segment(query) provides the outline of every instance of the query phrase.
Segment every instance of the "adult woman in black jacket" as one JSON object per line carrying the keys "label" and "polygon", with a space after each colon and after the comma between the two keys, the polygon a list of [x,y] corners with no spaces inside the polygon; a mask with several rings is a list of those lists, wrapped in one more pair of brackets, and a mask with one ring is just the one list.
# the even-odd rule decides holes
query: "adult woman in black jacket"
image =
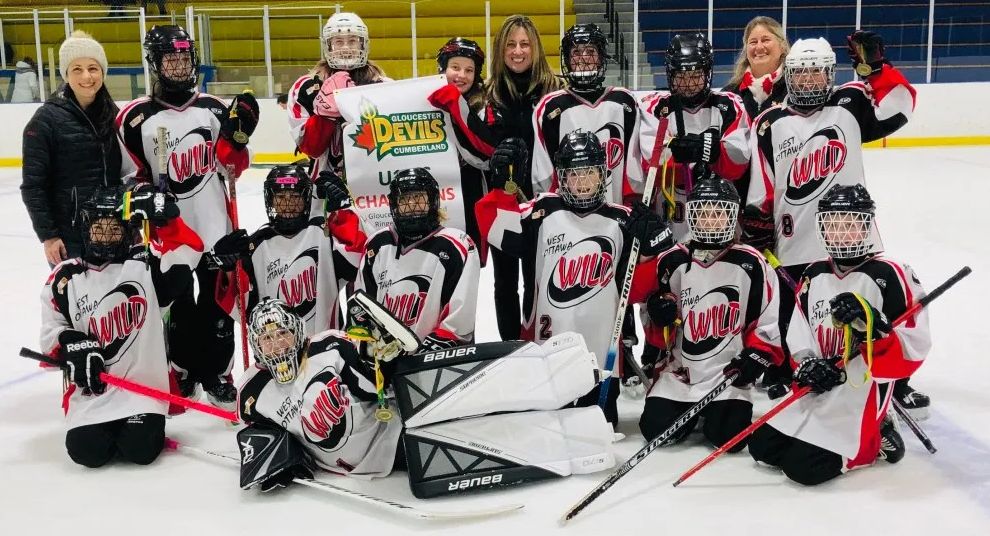
{"label": "adult woman in black jacket", "polygon": [[88,199],[98,186],[120,185],[121,155],[115,132],[114,119],[118,110],[103,82],[107,72],[107,60],[103,47],[84,32],[77,31],[61,45],[59,53],[61,75],[67,81],[36,112],[23,131],[23,179],[21,187],[22,197],[39,240],[43,243],[47,260],[52,266],[66,259],[80,256],[82,252],[82,234],[75,221],[78,206]]}

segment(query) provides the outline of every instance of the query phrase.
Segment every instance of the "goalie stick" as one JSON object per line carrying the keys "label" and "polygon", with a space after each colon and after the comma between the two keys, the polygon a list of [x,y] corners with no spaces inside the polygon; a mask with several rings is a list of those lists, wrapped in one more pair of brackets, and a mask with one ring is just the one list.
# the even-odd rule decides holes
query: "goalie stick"
{"label": "goalie stick", "polygon": [[[293,479],[294,483],[374,506],[385,511],[412,518],[438,520],[462,520],[482,518],[494,516],[515,511],[523,508],[524,504],[512,504],[477,510],[451,511],[446,512],[421,510],[405,504],[384,499],[344,488],[321,480],[299,477]],[[165,447],[169,450],[182,450],[219,459],[231,465],[239,465],[239,460],[235,457],[217,452],[184,445],[170,438],[166,438]]]}

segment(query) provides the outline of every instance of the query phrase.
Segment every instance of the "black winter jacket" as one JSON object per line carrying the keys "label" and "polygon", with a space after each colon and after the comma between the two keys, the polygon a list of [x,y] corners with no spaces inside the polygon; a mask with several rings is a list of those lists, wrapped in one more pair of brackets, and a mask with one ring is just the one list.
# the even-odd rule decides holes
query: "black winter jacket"
{"label": "black winter jacket", "polygon": [[[75,223],[78,206],[89,198],[98,186],[120,185],[121,154],[112,119],[108,124],[96,125],[90,117],[98,115],[112,118],[116,108],[104,87],[96,98],[101,101],[90,106],[89,115],[81,109],[67,85],[63,86],[36,111],[23,133],[23,179],[21,187],[22,198],[31,218],[34,229],[40,241],[58,237],[68,244],[81,244],[81,231]],[[114,107],[103,115],[95,112],[107,106]]]}

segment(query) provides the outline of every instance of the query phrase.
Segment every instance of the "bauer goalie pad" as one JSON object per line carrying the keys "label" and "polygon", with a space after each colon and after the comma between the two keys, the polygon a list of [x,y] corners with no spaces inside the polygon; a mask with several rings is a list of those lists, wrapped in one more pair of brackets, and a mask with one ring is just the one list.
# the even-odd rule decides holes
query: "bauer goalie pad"
{"label": "bauer goalie pad", "polygon": [[404,446],[411,489],[416,498],[427,498],[469,491],[514,485],[527,482],[606,470],[615,464],[610,448],[614,433],[599,407],[592,407],[491,415],[436,424],[405,430]]}
{"label": "bauer goalie pad", "polygon": [[563,333],[552,338],[541,345],[519,341],[481,343],[403,357],[397,360],[397,368],[393,380],[398,408],[407,428],[455,419],[499,412],[558,409],[592,390],[598,381],[598,361],[594,354],[587,350],[583,337],[576,333]]}
{"label": "bauer goalie pad", "polygon": [[397,319],[386,309],[362,290],[357,290],[347,299],[348,319],[347,334],[352,338],[376,345],[386,356],[385,360],[389,360],[400,354],[399,350],[406,353],[414,353],[421,344],[415,333]]}

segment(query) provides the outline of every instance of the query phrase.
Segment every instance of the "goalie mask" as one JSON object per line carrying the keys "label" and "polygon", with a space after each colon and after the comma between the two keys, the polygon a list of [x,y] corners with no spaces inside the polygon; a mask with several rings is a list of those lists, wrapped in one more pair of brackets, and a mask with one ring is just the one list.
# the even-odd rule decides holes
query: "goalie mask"
{"label": "goalie mask", "polygon": [[729,181],[710,173],[695,184],[687,199],[686,207],[688,228],[693,245],[702,249],[720,249],[730,244],[735,239],[736,225],[740,203],[740,198],[734,186]]}
{"label": "goalie mask", "polygon": [[330,68],[334,70],[345,70],[349,71],[363,67],[367,64],[370,46],[368,28],[360,17],[354,13],[341,12],[332,15],[322,29],[323,54]]}
{"label": "goalie mask", "polygon": [[561,42],[561,74],[566,78],[571,89],[578,92],[591,91],[601,89],[606,76],[607,64],[609,57],[607,53],[608,41],[605,35],[596,24],[577,24],[568,29],[565,33]]}
{"label": "goalie mask", "polygon": [[283,302],[269,298],[263,298],[251,312],[249,323],[249,343],[256,360],[270,372],[274,380],[281,384],[291,383],[297,377],[302,353],[306,340],[302,320]]}
{"label": "goalie mask", "polygon": [[153,26],[146,34],[143,45],[145,55],[149,68],[161,85],[168,91],[187,91],[193,89],[197,83],[197,75],[200,62],[195,46],[194,40],[190,36],[182,27],[174,25]]}
{"label": "goalie mask", "polygon": [[666,70],[671,93],[679,98],[687,108],[697,107],[704,103],[710,94],[713,65],[713,50],[711,44],[703,34],[698,33],[691,35],[675,35],[672,40],[666,52]]}
{"label": "goalie mask", "polygon": [[824,104],[827,100],[833,88],[836,60],[836,56],[830,44],[823,37],[812,39],[801,39],[794,43],[785,59],[783,72],[788,93],[786,102],[800,108],[815,108]]}
{"label": "goalie mask", "polygon": [[838,260],[848,260],[861,258],[871,251],[871,240],[872,222],[875,212],[875,205],[869,193],[863,185],[846,186],[837,184],[831,187],[818,202],[818,211],[816,215],[818,234],[829,256]]}
{"label": "goalie mask", "polygon": [[605,154],[596,135],[590,132],[578,130],[570,133],[563,139],[555,156],[555,166],[559,184],[558,193],[566,205],[579,211],[588,211],[596,209],[605,202],[610,179],[606,177]]}
{"label": "goalie mask", "polygon": [[136,242],[137,228],[123,219],[122,213],[125,191],[118,187],[105,187],[97,189],[93,196],[81,205],[79,214],[82,226],[83,257],[88,261],[99,263],[125,260],[129,254],[131,248]]}
{"label": "goalie mask", "polygon": [[310,217],[312,190],[312,183],[308,175],[302,167],[297,165],[278,165],[272,168],[265,180],[263,188],[266,211],[271,226],[281,234],[289,234],[296,233],[306,227]]}
{"label": "goalie mask", "polygon": [[408,244],[422,239],[440,227],[440,195],[437,181],[426,168],[412,168],[398,171],[391,179],[388,197],[391,215],[396,230],[401,240]]}

